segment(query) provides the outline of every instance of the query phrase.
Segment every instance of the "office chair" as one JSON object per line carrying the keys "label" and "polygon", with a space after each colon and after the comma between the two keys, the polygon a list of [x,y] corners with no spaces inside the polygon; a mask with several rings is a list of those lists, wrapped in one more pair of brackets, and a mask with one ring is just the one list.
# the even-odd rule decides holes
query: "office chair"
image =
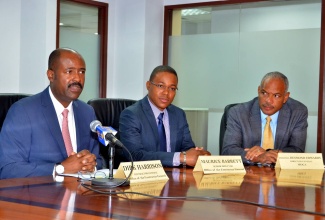
{"label": "office chair", "polygon": [[220,127],[219,140],[219,153],[221,156],[223,143],[224,136],[227,126],[227,120],[230,107],[231,109],[234,105],[235,106],[239,103],[232,103],[234,104],[230,104],[225,107],[223,115],[221,119]]}
{"label": "office chair", "polygon": [[[109,126],[113,127],[117,131],[119,131],[119,121],[120,113],[127,107],[135,103],[136,100],[127,99],[111,98],[95,98],[86,102],[94,108],[97,119],[101,122],[103,126]],[[124,157],[122,148],[116,147],[115,150],[114,165],[114,169],[117,169],[120,163],[121,162],[125,162],[128,160]],[[109,163],[109,157],[108,146],[105,146],[100,143],[100,153],[104,159],[105,164],[106,168]],[[119,140],[119,132],[115,135]]]}
{"label": "office chair", "polygon": [[0,131],[1,131],[3,123],[8,112],[8,111],[12,104],[21,99],[26,97],[30,96],[29,94],[15,93],[0,93]]}

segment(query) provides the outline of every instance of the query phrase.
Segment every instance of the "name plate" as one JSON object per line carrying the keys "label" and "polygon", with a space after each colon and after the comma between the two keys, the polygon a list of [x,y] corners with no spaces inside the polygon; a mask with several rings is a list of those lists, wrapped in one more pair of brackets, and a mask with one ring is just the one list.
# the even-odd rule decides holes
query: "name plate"
{"label": "name plate", "polygon": [[243,165],[242,161],[241,156],[199,156],[196,164],[193,170],[193,172],[199,171],[203,171],[204,174],[226,173],[246,173],[246,171]]}
{"label": "name plate", "polygon": [[[133,162],[133,170],[132,174],[130,178],[130,184],[135,183],[152,181],[167,180],[169,179],[164,170],[160,160],[154,160],[152,161],[139,161]],[[131,169],[131,162],[121,162],[119,166],[117,171],[114,176],[114,178],[125,178],[130,175]]]}
{"label": "name plate", "polygon": [[321,153],[278,153],[277,163],[276,164],[275,168],[288,169],[320,169],[324,170],[323,158]]}

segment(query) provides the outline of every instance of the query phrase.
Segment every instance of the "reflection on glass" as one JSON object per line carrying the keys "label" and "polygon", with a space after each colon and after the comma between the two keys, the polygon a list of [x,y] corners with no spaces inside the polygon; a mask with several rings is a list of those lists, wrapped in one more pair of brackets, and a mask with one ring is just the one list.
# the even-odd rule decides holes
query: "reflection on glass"
{"label": "reflection on glass", "polygon": [[60,3],[60,28],[65,30],[69,30],[79,32],[93,34],[98,34],[98,9],[95,7],[90,7],[82,4],[76,3],[69,1],[61,0]]}
{"label": "reflection on glass", "polygon": [[[308,134],[316,134],[317,122],[320,48],[321,0],[302,0],[300,1],[268,1],[227,5],[199,8],[192,8],[197,14],[184,14],[189,8],[179,9],[179,13],[174,13],[173,24],[178,25],[170,35],[168,49],[168,63],[178,72],[179,82],[178,86],[181,90],[174,99],[174,104],[187,109],[200,109],[205,108],[209,109],[208,121],[200,127],[204,128],[208,127],[208,133],[204,129],[194,132],[208,140],[207,146],[218,146],[219,140],[217,126],[220,122],[220,115],[225,106],[231,103],[239,103],[247,101],[257,96],[257,88],[263,75],[272,71],[282,71],[289,79],[291,96],[297,98],[309,108],[309,119]],[[307,152],[316,152],[316,139],[313,135],[307,141]],[[212,149],[212,154],[220,154],[217,152]],[[195,143],[201,143],[194,138]]]}
{"label": "reflection on glass", "polygon": [[99,50],[100,42],[100,35],[98,35],[98,8],[93,6],[86,5],[69,1],[61,0],[60,3],[60,34],[59,47],[68,47],[76,50],[85,58],[86,66],[85,85],[79,99],[80,99],[86,102],[91,99],[99,96],[98,88],[99,82],[99,76],[100,54]]}

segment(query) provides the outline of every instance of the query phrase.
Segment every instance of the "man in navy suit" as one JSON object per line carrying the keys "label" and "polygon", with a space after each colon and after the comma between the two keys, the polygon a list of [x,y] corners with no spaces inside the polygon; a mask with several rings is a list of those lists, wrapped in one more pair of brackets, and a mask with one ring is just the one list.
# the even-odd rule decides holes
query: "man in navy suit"
{"label": "man in navy suit", "polygon": [[[65,48],[60,48],[55,50],[50,54],[47,74],[50,84],[43,92],[16,102],[10,109],[4,122],[0,135],[0,178],[10,178],[51,175],[56,171],[60,173],[76,173],[79,171],[94,171],[95,167],[101,168],[102,162],[99,156],[99,148],[96,134],[92,133],[89,127],[90,123],[96,118],[93,108],[80,100],[78,98],[82,91],[84,85],[86,68],[84,59],[79,53],[71,49]],[[62,113],[63,109],[68,109],[68,125],[71,139],[72,149],[72,153],[68,155],[61,131],[63,118]]]}
{"label": "man in navy suit", "polygon": [[[254,163],[271,164],[276,162],[278,152],[304,152],[305,148],[307,132],[307,123],[308,111],[306,106],[299,102],[289,97],[290,93],[288,92],[289,84],[287,77],[279,72],[270,72],[264,76],[258,89],[258,97],[248,102],[240,104],[230,108],[227,121],[227,126],[224,138],[222,154],[227,155],[241,155],[244,163]],[[274,143],[273,148],[266,149],[263,145],[263,133],[267,115],[272,119],[270,123]]]}
{"label": "man in navy suit", "polygon": [[[195,166],[197,160],[199,155],[210,155],[209,152],[200,147],[196,147],[192,140],[185,114],[183,110],[171,104],[176,94],[178,79],[176,71],[172,68],[168,66],[157,66],[152,72],[149,81],[146,82],[146,87],[148,91],[148,95],[133,105],[123,110],[120,116],[120,126],[119,126],[121,142],[128,148],[132,156],[135,161],[154,160],[160,160],[164,166],[178,166],[182,164],[191,166]],[[162,120],[165,129],[166,145],[166,150],[162,150],[160,144],[161,144],[158,132],[158,117],[160,113],[164,113]]]}

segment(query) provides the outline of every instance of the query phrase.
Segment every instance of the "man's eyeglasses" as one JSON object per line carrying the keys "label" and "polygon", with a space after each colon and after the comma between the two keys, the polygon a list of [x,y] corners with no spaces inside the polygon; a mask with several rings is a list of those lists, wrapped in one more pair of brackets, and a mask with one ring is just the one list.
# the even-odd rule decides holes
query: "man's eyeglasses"
{"label": "man's eyeglasses", "polygon": [[106,178],[106,173],[102,171],[91,172],[83,171],[79,171],[78,174],[78,180],[81,181],[87,181],[91,180],[95,178]]}
{"label": "man's eyeglasses", "polygon": [[151,84],[162,90],[165,90],[167,87],[168,91],[175,92],[177,91],[175,90],[179,90],[178,89],[177,87],[168,87],[162,84],[155,84],[154,82],[150,81]]}

